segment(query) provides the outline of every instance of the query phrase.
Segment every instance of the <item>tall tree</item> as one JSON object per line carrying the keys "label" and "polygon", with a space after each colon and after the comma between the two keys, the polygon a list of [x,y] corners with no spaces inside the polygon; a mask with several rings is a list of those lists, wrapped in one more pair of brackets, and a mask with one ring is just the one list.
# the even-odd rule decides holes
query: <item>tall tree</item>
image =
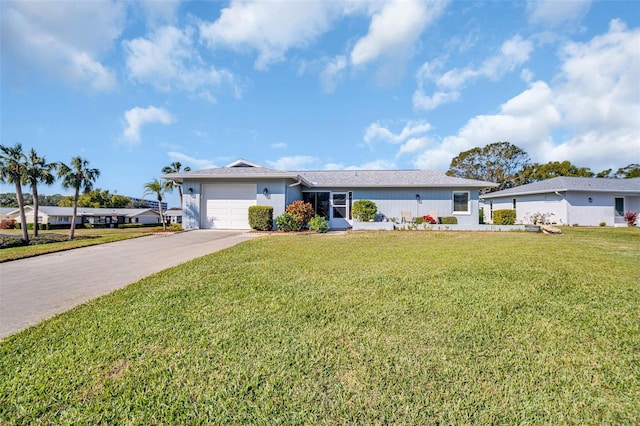
{"label": "tall tree", "polygon": [[143,197],[150,195],[155,195],[158,202],[158,209],[163,227],[163,230],[166,230],[166,224],[165,220],[162,206],[162,202],[164,194],[168,189],[168,181],[160,181],[157,179],[153,179],[153,181],[146,183],[144,186],[145,192],[144,190]]}
{"label": "tall tree", "polygon": [[39,200],[37,187],[40,182],[46,185],[50,185],[54,183],[55,179],[54,171],[57,165],[54,163],[47,163],[44,157],[39,156],[36,151],[32,147],[26,159],[25,181],[31,186],[33,202],[34,224],[34,237],[38,237],[38,220]]}
{"label": "tall tree", "polygon": [[524,177],[527,183],[535,182],[562,176],[575,177],[593,177],[596,175],[588,168],[575,166],[569,161],[557,162],[559,161],[552,161],[545,164],[534,163],[525,167],[522,174]]}
{"label": "tall tree", "polygon": [[523,169],[530,164],[530,159],[527,153],[520,148],[508,142],[494,142],[482,148],[477,147],[467,151],[462,152],[451,161],[450,167],[446,174],[450,176],[481,180],[492,182],[499,184],[498,190],[509,188],[523,184],[521,174]]}
{"label": "tall tree", "polygon": [[640,164],[634,163],[635,164],[630,164],[625,167],[619,168],[613,177],[619,178],[623,178],[627,179],[640,177]]}
{"label": "tall tree", "polygon": [[85,159],[79,157],[73,157],[69,166],[63,163],[58,163],[58,175],[62,180],[62,186],[67,189],[74,189],[74,198],[72,220],[69,237],[69,241],[74,238],[77,214],[78,200],[81,188],[86,192],[91,190],[94,183],[100,175],[100,171],[95,168],[89,168],[89,162]]}
{"label": "tall tree", "polygon": [[[182,164],[176,161],[167,166],[162,169],[162,173],[166,174],[173,173],[178,173],[181,171],[187,172],[192,170],[188,166],[181,170]],[[175,186],[178,190],[179,197],[181,208],[183,204],[183,199],[182,186],[181,184],[172,180],[168,180],[166,185],[167,191],[171,192]]]}
{"label": "tall tree", "polygon": [[0,145],[0,182],[4,183],[15,184],[16,192],[16,198],[20,212],[22,236],[22,239],[28,244],[29,240],[26,217],[24,206],[24,200],[22,190],[22,185],[25,181],[27,168],[26,161],[26,157],[22,149],[22,145],[18,143],[13,147]]}

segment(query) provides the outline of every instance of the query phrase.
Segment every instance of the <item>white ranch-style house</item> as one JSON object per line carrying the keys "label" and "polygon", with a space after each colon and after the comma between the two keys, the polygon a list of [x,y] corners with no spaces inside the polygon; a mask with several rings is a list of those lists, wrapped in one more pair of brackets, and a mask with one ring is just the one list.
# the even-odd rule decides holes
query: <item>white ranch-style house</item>
{"label": "white ranch-style house", "polygon": [[548,214],[548,220],[552,223],[563,225],[598,226],[602,224],[609,226],[627,226],[623,215],[628,211],[640,211],[640,178],[619,179],[570,177],[558,177],[500,191],[482,195],[485,221],[491,222],[493,211],[505,209],[516,210],[516,223],[529,223],[531,216],[537,213]]}
{"label": "white ranch-style house", "polygon": [[332,229],[349,229],[353,224],[351,208],[355,200],[370,200],[376,203],[380,218],[401,218],[403,212],[408,212],[413,217],[434,214],[440,217],[455,216],[460,225],[477,225],[479,221],[479,196],[482,189],[496,187],[495,183],[451,177],[440,171],[412,170],[286,171],[267,168],[249,161],[241,159],[223,167],[168,174],[160,176],[181,183],[183,188],[183,208],[182,221],[184,229],[249,229],[248,208],[255,205],[273,206],[274,219],[285,211],[286,206],[297,199],[311,203],[317,214],[326,217]]}
{"label": "white ranch-style house", "polygon": [[[124,208],[120,209],[104,208],[92,208],[78,207],[76,221],[76,225],[87,224],[106,227],[114,227],[121,224],[161,224],[159,212],[150,209],[132,209]],[[58,227],[70,226],[72,219],[73,211],[73,207],[43,206],[39,206],[38,211],[38,223]],[[25,206],[25,210],[27,223],[33,223],[33,206]],[[20,214],[19,209],[15,209],[7,214],[15,220],[18,225],[20,222]]]}

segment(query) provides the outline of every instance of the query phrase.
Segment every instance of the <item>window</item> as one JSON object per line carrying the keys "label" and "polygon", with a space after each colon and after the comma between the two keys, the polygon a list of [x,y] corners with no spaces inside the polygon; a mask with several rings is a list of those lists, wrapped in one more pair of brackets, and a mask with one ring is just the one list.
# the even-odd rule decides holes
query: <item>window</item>
{"label": "window", "polygon": [[615,198],[615,209],[616,215],[621,216],[625,215],[624,214],[624,198]]}
{"label": "window", "polygon": [[324,217],[329,220],[330,196],[330,192],[304,192],[303,195],[303,201],[306,202],[311,203],[317,215]]}
{"label": "window", "polygon": [[453,192],[453,213],[470,213],[469,198],[469,191],[463,192]]}

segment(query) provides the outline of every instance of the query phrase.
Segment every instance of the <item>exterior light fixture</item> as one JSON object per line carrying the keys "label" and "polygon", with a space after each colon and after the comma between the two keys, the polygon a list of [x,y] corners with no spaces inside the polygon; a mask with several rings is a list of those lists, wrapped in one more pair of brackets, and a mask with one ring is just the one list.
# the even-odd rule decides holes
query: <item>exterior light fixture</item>
{"label": "exterior light fixture", "polygon": [[589,197],[588,200],[589,203],[593,203],[593,198],[591,197]]}
{"label": "exterior light fixture", "polygon": [[262,192],[264,197],[268,197],[269,196],[269,192],[268,188],[265,187]]}
{"label": "exterior light fixture", "polygon": [[420,202],[420,196],[421,195],[417,194],[415,196],[417,202]]}
{"label": "exterior light fixture", "polygon": [[192,189],[194,188],[190,187],[187,192],[191,195],[193,195],[194,190]]}

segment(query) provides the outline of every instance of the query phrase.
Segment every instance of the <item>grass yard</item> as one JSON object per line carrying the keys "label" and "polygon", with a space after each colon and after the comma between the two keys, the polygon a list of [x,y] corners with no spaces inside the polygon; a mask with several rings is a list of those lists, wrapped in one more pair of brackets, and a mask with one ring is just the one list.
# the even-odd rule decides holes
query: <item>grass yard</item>
{"label": "grass yard", "polygon": [[442,232],[390,232],[262,237],[163,272],[0,341],[0,423],[13,424],[205,424],[640,424],[640,228],[570,229],[560,236],[516,232],[494,233]]}
{"label": "grass yard", "polygon": [[[28,232],[31,240],[31,245],[6,248],[0,248],[0,263],[3,262],[25,258],[66,250],[111,242],[148,235],[152,232],[162,230],[162,226],[155,228],[138,228],[118,229],[102,228],[88,229],[80,228],[75,231],[75,239],[71,241],[66,240],[69,234],[69,230],[57,230],[51,231],[41,230],[39,239],[58,240],[65,240],[63,241],[34,244],[33,230]],[[21,230],[0,230],[0,234],[6,235],[0,238],[1,243],[5,238],[18,239],[22,237]]]}

